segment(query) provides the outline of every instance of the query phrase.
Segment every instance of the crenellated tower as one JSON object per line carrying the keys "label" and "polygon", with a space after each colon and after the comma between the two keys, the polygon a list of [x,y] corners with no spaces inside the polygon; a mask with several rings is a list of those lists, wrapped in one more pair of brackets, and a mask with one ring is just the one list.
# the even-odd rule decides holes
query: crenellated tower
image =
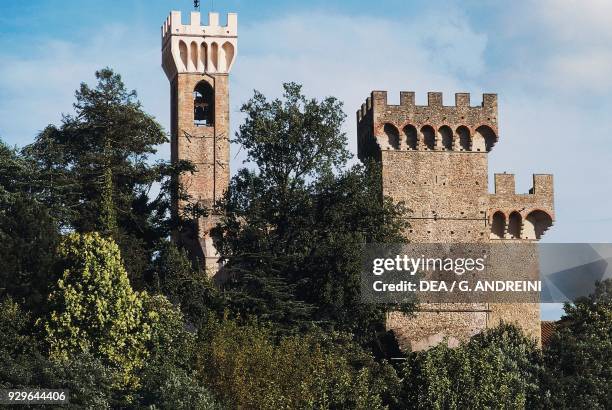
{"label": "crenellated tower", "polygon": [[[221,26],[218,13],[208,13],[208,25],[201,25],[200,12],[191,12],[189,22],[183,24],[180,11],[172,11],[161,28],[162,40],[162,66],[170,83],[171,109],[171,161],[188,160],[195,164],[196,172],[182,176],[180,182],[191,198],[208,207],[221,198],[229,183],[230,174],[229,163],[229,88],[228,77],[237,54],[237,15],[231,12],[227,16],[227,25]],[[218,218],[214,215],[199,221],[193,232],[189,232],[180,239],[205,263],[207,272],[214,274],[217,270],[218,256],[209,232]],[[185,205],[175,198],[175,210],[179,210]]]}
{"label": "crenellated tower", "polygon": [[[410,223],[406,236],[414,243],[491,243],[495,241],[533,242],[538,240],[554,221],[552,175],[534,175],[534,185],[528,194],[515,194],[514,175],[498,173],[495,178],[495,194],[488,194],[488,154],[499,139],[497,94],[484,94],[481,105],[471,106],[469,93],[455,94],[455,105],[444,106],[441,92],[429,92],[427,105],[415,105],[414,92],[400,92],[400,105],[388,105],[386,91],[373,91],[357,113],[358,156],[362,161],[371,157],[382,164],[383,193],[397,201],[403,201],[409,210],[406,216]],[[519,324],[528,334],[539,339],[540,331],[539,304],[507,304],[473,303],[468,304],[422,304],[415,318],[409,318],[398,312],[391,313],[387,321],[388,327],[393,330],[403,346],[415,350],[427,348],[447,338],[451,346],[502,320]]]}

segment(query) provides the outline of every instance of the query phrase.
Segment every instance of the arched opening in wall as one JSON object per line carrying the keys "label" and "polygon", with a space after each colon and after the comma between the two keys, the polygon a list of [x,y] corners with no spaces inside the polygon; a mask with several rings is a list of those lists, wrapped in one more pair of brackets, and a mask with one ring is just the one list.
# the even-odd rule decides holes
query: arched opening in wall
{"label": "arched opening in wall", "polygon": [[409,149],[416,150],[417,148],[417,142],[418,140],[417,131],[415,127],[411,125],[406,125],[403,130],[405,135],[406,140],[406,144],[408,148]]}
{"label": "arched opening in wall", "polygon": [[191,43],[190,47],[191,61],[193,65],[194,69],[197,69],[198,63],[198,46],[196,42],[195,41]]}
{"label": "arched opening in wall", "polygon": [[211,54],[210,58],[212,67],[215,72],[218,68],[218,44],[214,42],[211,45]]}
{"label": "arched opening in wall", "polygon": [[475,130],[474,141],[474,151],[485,151],[489,152],[493,147],[497,139],[495,132],[489,127],[485,125],[479,127]]}
{"label": "arched opening in wall", "polygon": [[505,231],[505,216],[500,210],[494,213],[492,220],[490,239],[503,239]]}
{"label": "arched opening in wall", "polygon": [[514,211],[509,215],[508,228],[508,239],[521,239],[521,234],[522,220],[521,216],[518,212]]}
{"label": "arched opening in wall", "polygon": [[181,60],[183,64],[183,69],[186,70],[188,65],[188,51],[187,46],[185,42],[181,40],[180,42],[179,40],[179,52]]}
{"label": "arched opening in wall", "polygon": [[208,71],[208,62],[207,60],[208,56],[207,43],[203,42],[200,47],[200,60],[204,71]]}
{"label": "arched opening in wall", "polygon": [[442,126],[439,130],[439,135],[440,133],[442,145],[445,150],[453,150],[453,133],[451,128],[447,126]]}
{"label": "arched opening in wall", "polygon": [[193,93],[194,99],[194,124],[199,126],[203,125],[208,126],[214,125],[214,89],[207,81],[200,81],[196,86]]}
{"label": "arched opening in wall", "polygon": [[229,71],[231,63],[232,63],[234,56],[234,49],[233,45],[229,42],[225,42],[222,47],[224,51],[225,59],[225,68],[228,72]]}
{"label": "arched opening in wall", "polygon": [[552,226],[552,220],[551,216],[547,213],[540,210],[536,210],[529,213],[525,219],[525,225],[523,233],[524,239],[540,239],[546,230]]}
{"label": "arched opening in wall", "polygon": [[421,128],[421,132],[423,136],[423,140],[425,148],[428,150],[434,150],[436,145],[436,137],[434,129],[431,126],[427,125]]}
{"label": "arched opening in wall", "polygon": [[391,124],[388,123],[384,125],[384,132],[387,138],[388,147],[394,149],[399,149],[400,145],[400,141],[399,132],[395,126]]}
{"label": "arched opening in wall", "polygon": [[457,128],[457,133],[459,140],[460,150],[463,151],[470,151],[471,147],[470,132],[468,128],[464,126],[461,126]]}

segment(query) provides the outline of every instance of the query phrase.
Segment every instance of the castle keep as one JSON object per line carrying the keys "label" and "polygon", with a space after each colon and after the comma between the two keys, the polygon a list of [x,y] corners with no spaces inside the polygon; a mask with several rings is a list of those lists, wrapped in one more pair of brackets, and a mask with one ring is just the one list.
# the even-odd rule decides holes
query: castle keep
{"label": "castle keep", "polygon": [[[414,92],[401,92],[399,105],[388,105],[386,92],[374,91],[357,113],[358,157],[363,160],[371,158],[382,164],[383,193],[398,201],[403,201],[409,210],[406,216],[410,223],[406,236],[410,241],[420,243],[462,243],[531,242],[539,240],[554,220],[552,175],[533,175],[533,186],[528,194],[516,194],[513,174],[495,174],[495,194],[488,193],[488,154],[497,142],[499,133],[496,94],[484,94],[481,106],[471,106],[469,93],[456,94],[454,106],[443,106],[442,93],[429,93],[427,106],[415,105]],[[201,25],[200,12],[191,12],[188,24],[183,24],[180,11],[172,11],[162,27],[162,65],[170,83],[171,97],[171,161],[188,160],[197,168],[194,173],[181,176],[179,181],[191,198],[208,207],[221,198],[229,183],[229,75],[237,54],[237,15],[230,12],[225,26],[220,25],[218,13],[208,13],[208,25]],[[496,304],[492,303],[448,304],[422,303],[416,317],[407,317],[397,312],[390,313],[387,322],[403,347],[417,350],[427,348],[447,338],[452,346],[501,320],[518,323],[529,335],[540,339],[539,304]],[[198,221],[192,229],[176,237],[202,261],[211,276],[219,270],[217,253],[210,232],[220,217],[213,214]],[[184,211],[186,204],[178,195],[174,200],[175,213]]]}
{"label": "castle keep", "polygon": [[[197,170],[192,174],[182,175],[180,182],[187,194],[205,207],[209,207],[217,200],[221,198],[229,183],[229,86],[228,77],[237,53],[237,15],[231,12],[227,16],[227,26],[220,26],[218,13],[208,13],[208,25],[201,25],[200,12],[191,12],[188,24],[182,24],[180,11],[172,11],[162,26],[162,66],[170,82],[171,92],[171,159],[173,163],[179,160],[190,160]],[[191,232],[187,232],[179,239],[205,262],[208,273],[217,272],[218,257],[209,230],[215,226],[218,216],[212,215],[201,219]],[[177,197],[174,205],[178,213],[185,205]]]}
{"label": "castle keep", "polygon": [[[386,92],[374,91],[357,113],[358,156],[362,160],[373,158],[382,165],[383,193],[397,201],[403,201],[409,210],[407,216],[410,226],[406,235],[410,241],[420,243],[491,243],[497,241],[533,242],[539,240],[554,220],[552,175],[533,175],[533,185],[528,194],[516,194],[513,174],[495,174],[495,193],[490,194],[488,188],[488,154],[499,139],[497,95],[484,93],[482,105],[470,106],[470,94],[460,93],[455,95],[455,105],[443,106],[442,93],[428,92],[428,105],[415,105],[414,92],[401,92],[399,105],[388,105]],[[421,304],[416,317],[409,318],[398,312],[389,314],[387,325],[395,333],[402,347],[418,350],[437,344],[447,337],[451,346],[502,320],[517,323],[531,336],[540,339],[539,304],[426,304]]]}

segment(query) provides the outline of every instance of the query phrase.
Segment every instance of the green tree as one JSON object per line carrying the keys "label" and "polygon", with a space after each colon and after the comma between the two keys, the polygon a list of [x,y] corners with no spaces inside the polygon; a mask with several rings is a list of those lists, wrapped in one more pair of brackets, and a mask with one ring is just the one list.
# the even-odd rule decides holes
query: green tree
{"label": "green tree", "polygon": [[544,351],[546,374],[544,385],[545,394],[553,408],[574,408],[607,409],[612,408],[612,362],[612,280],[608,279],[597,284],[594,294],[578,300],[574,303],[565,305],[565,312],[552,339]]}
{"label": "green tree", "polygon": [[50,347],[50,357],[57,362],[66,362],[74,359],[75,355],[83,353],[90,353],[119,369],[116,382],[117,387],[130,387],[138,385],[137,371],[142,367],[148,355],[146,344],[151,336],[151,318],[145,316],[143,306],[146,295],[133,291],[122,263],[118,246],[111,240],[105,239],[96,233],[91,234],[72,234],[65,237],[59,248],[59,256],[63,258],[64,270],[55,290],[50,295],[51,314],[44,325],[47,341]]}
{"label": "green tree", "polygon": [[5,299],[0,304],[0,388],[21,388],[68,389],[70,393],[70,404],[76,408],[108,408],[112,405],[120,405],[124,403],[116,398],[112,386],[114,370],[104,365],[100,360],[87,353],[74,355],[71,361],[59,363],[49,360],[45,352],[44,345],[40,339],[32,317],[28,311],[24,311],[19,305],[10,299]]}
{"label": "green tree", "polygon": [[232,311],[245,316],[251,315],[289,329],[304,328],[316,325],[355,333],[364,342],[371,341],[377,331],[383,330],[384,308],[363,304],[360,299],[361,247],[368,242],[402,242],[402,229],[406,226],[401,217],[404,209],[382,196],[378,170],[374,165],[346,167],[350,155],[346,148],[346,138],[341,129],[345,116],[340,102],[331,97],[320,101],[305,98],[297,84],[284,84],[284,98],[268,101],[259,91],[241,107],[247,118],[234,139],[246,150],[248,160],[254,169],[242,169],[232,180],[222,207],[224,218],[217,230],[222,254],[228,258],[224,270],[231,279],[223,285]]}
{"label": "green tree", "polygon": [[[196,348],[195,335],[187,331],[180,311],[163,296],[143,297],[143,309],[150,323],[150,336],[144,346],[148,358],[139,369],[134,369],[133,380],[137,377],[140,381],[139,386],[117,383],[119,375],[124,375],[123,363],[109,360],[106,354],[94,348],[72,349],[67,360],[49,360],[42,338],[31,315],[10,299],[0,301],[0,388],[60,388],[70,390],[70,404],[76,408],[108,408],[146,406],[153,408],[216,409],[218,405],[206,387],[201,384],[194,370]],[[87,344],[94,346],[105,341],[92,339],[109,337],[103,332],[91,333]],[[97,297],[96,303],[99,307],[113,301]],[[87,321],[82,314],[77,318],[85,325]],[[116,343],[125,345],[124,340],[116,339]],[[107,312],[88,312],[91,314]],[[52,358],[55,353],[52,346]]]}
{"label": "green tree", "polygon": [[40,344],[33,331],[33,321],[31,316],[27,311],[23,311],[19,305],[9,298],[0,301],[0,388],[6,388],[32,386],[37,386],[41,384],[40,370],[48,366],[48,362],[45,356],[41,353]]}
{"label": "green tree", "polygon": [[9,148],[0,141],[0,259],[2,266],[0,273],[0,297],[8,295],[38,313],[44,310],[44,304],[48,291],[48,285],[54,281],[53,266],[55,259],[54,251],[58,242],[57,223],[43,202],[40,194],[34,189],[38,184],[39,176],[35,165],[21,157],[17,151]]}
{"label": "green tree", "polygon": [[193,264],[185,250],[178,248],[173,242],[167,242],[162,247],[159,255],[154,262],[154,276],[151,288],[152,292],[164,294],[174,305],[179,306],[187,321],[198,329],[212,312],[221,311],[223,305],[218,291],[211,282],[204,271]]}
{"label": "green tree", "polygon": [[[169,141],[161,127],[154,118],[144,112],[135,92],[127,90],[119,74],[107,68],[96,72],[97,85],[92,88],[83,82],[75,94],[74,115],[64,115],[60,126],[48,125],[38,136],[35,142],[22,150],[29,160],[34,161],[40,170],[45,202],[55,213],[62,225],[82,233],[95,231],[112,236],[119,245],[125,258],[127,271],[137,285],[141,286],[140,277],[148,268],[158,242],[168,236],[173,223],[170,212],[171,194],[175,187],[176,174],[194,168],[186,162],[171,164],[162,161],[153,163],[151,159],[158,145]],[[157,196],[150,197],[154,183],[159,183],[161,188]]]}
{"label": "green tree", "polygon": [[441,409],[480,408],[533,408],[540,402],[539,393],[539,379],[542,373],[542,361],[541,354],[534,341],[525,337],[517,327],[507,324],[502,324],[494,328],[489,329],[475,336],[465,343],[456,348],[449,348],[444,342],[426,351],[410,353],[403,370],[403,390],[402,399],[404,408]]}
{"label": "green tree", "polygon": [[214,398],[205,386],[200,383],[194,369],[194,364],[196,360],[196,338],[194,334],[186,330],[182,313],[163,296],[157,295],[146,299],[144,306],[146,311],[152,316],[152,322],[151,337],[148,343],[149,356],[141,373],[142,387],[137,391],[138,404],[155,408],[194,409],[215,409],[219,407]]}
{"label": "green tree", "polygon": [[199,351],[200,374],[225,405],[231,408],[275,409],[282,408],[305,408],[370,409],[383,408],[384,403],[399,389],[399,381],[394,370],[388,364],[375,362],[371,357],[344,335],[312,332],[302,335],[276,337],[274,331],[267,325],[256,323],[241,325],[232,320],[211,320],[203,332]]}

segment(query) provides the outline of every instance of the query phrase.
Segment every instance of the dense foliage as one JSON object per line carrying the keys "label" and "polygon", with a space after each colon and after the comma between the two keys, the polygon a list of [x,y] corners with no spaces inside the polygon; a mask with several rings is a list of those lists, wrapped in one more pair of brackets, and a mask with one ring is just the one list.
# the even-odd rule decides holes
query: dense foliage
{"label": "dense foliage", "polygon": [[[362,342],[371,342],[383,328],[385,308],[362,303],[360,299],[361,248],[368,242],[398,243],[404,240],[401,233],[406,226],[401,216],[404,209],[382,196],[378,170],[374,165],[346,167],[349,155],[341,128],[344,117],[341,104],[332,97],[320,101],[305,98],[297,84],[284,84],[284,98],[269,101],[259,92],[241,108],[247,117],[235,138],[244,147],[252,169],[243,169],[233,178],[222,206],[225,216],[219,228],[222,254],[228,258],[225,270],[232,279],[223,285],[230,296],[230,308],[244,316],[253,316],[291,329],[318,326],[352,333]],[[412,306],[405,306],[407,312]]]}
{"label": "dense foliage", "polygon": [[506,323],[477,335],[457,348],[451,348],[444,344],[440,344],[426,351],[413,353],[409,356],[403,370],[404,391],[407,395],[403,398],[405,407],[429,409],[468,408],[532,408],[537,401],[542,363],[541,355],[535,343],[524,336],[518,328]]}
{"label": "dense foliage", "polygon": [[586,298],[581,298],[574,303],[565,305],[565,314],[560,323],[557,330],[548,346],[544,351],[545,363],[549,371],[544,384],[552,406],[556,408],[566,408],[568,403],[577,408],[606,409],[612,408],[612,280],[608,279],[597,284],[594,294]]}
{"label": "dense foliage", "polygon": [[[53,309],[48,320],[39,332],[31,317],[9,298],[0,302],[0,387],[61,388],[70,390],[70,401],[74,406],[93,408],[156,406],[184,409],[198,408],[207,409],[219,408],[217,402],[202,383],[198,382],[195,372],[196,335],[187,331],[182,313],[162,295],[149,296],[145,293],[138,295],[127,282],[125,271],[117,262],[117,246],[110,240],[103,239],[96,234],[83,236],[70,235],[62,246],[66,248],[65,261],[73,267],[79,264],[87,270],[68,270],[64,280],[58,281],[58,288],[51,295]],[[101,269],[92,269],[96,265]]]}
{"label": "dense foliage", "polygon": [[187,252],[170,242],[164,245],[154,263],[154,275],[149,288],[152,292],[164,294],[172,303],[180,307],[187,321],[198,329],[212,312],[220,312],[223,308],[221,297],[205,273],[194,267],[188,256]]}
{"label": "dense foliage", "polygon": [[[333,98],[307,99],[296,84],[285,84],[284,97],[270,101],[258,92],[241,107],[247,118],[235,138],[246,152],[250,166],[237,172],[216,211],[223,215],[216,231],[225,262],[223,275],[229,279],[219,288],[184,249],[170,241],[171,231],[183,229],[176,214],[170,213],[171,193],[190,203],[176,183],[178,173],[193,170],[192,164],[152,161],[157,146],[167,140],[161,128],[111,69],[96,72],[98,83],[93,89],[84,83],[76,93],[75,114],[64,116],[60,126],[49,125],[32,144],[20,150],[0,145],[0,387],[68,388],[73,408],[273,409],[280,408],[611,408],[612,281],[601,283],[593,296],[566,306],[566,314],[555,337],[543,353],[514,326],[504,324],[488,330],[453,350],[442,344],[427,351],[393,355],[396,361],[387,361],[394,337],[385,331],[385,314],[389,308],[410,312],[415,306],[374,306],[360,302],[361,247],[368,242],[400,242],[406,225],[402,217],[404,208],[381,195],[380,171],[375,164],[349,165],[341,104]],[[204,212],[195,204],[186,206],[181,220],[188,222]]]}
{"label": "dense foliage", "polygon": [[151,328],[153,317],[149,318],[143,308],[143,302],[148,296],[132,290],[120,257],[119,249],[115,243],[102,237],[98,234],[72,234],[65,237],[58,250],[59,255],[62,260],[63,273],[49,299],[51,310],[50,317],[45,323],[46,339],[50,346],[50,357],[57,361],[73,361],[75,354],[90,353],[100,358],[121,370],[117,383],[118,387],[127,387],[139,384],[134,372],[142,367],[148,355],[144,345],[151,337]]}
{"label": "dense foliage", "polygon": [[385,363],[377,363],[365,352],[342,335],[328,335],[312,332],[304,335],[284,336],[277,339],[269,326],[255,323],[239,325],[233,320],[210,321],[206,329],[199,354],[204,366],[201,372],[208,385],[227,404],[234,408],[332,408],[371,409],[382,408],[383,401],[398,391],[399,381],[392,367]]}
{"label": "dense foliage", "polygon": [[44,308],[49,286],[55,281],[53,265],[55,260],[55,250],[59,241],[58,225],[47,206],[42,203],[41,193],[38,189],[40,176],[37,167],[13,149],[9,148],[0,141],[0,260],[2,264],[0,271],[0,294],[5,293],[10,295],[17,301],[30,309],[40,313]]}

